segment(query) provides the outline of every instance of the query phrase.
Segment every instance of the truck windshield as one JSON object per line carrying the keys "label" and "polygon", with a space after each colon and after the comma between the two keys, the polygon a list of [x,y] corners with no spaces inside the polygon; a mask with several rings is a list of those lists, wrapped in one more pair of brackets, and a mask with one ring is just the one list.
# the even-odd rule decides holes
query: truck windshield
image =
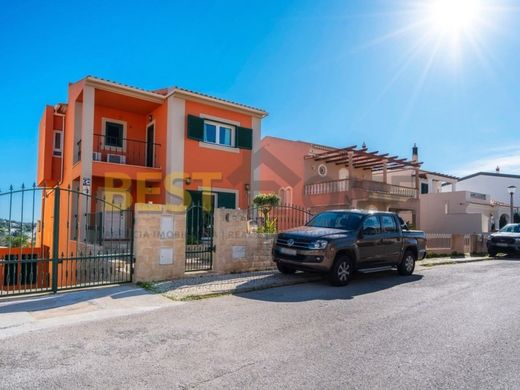
{"label": "truck windshield", "polygon": [[508,224],[498,231],[502,232],[515,233],[520,233],[520,224]]}
{"label": "truck windshield", "polygon": [[316,227],[328,228],[332,228],[346,230],[355,230],[359,228],[363,215],[361,214],[346,212],[322,212],[314,217],[312,220],[307,223],[307,226]]}

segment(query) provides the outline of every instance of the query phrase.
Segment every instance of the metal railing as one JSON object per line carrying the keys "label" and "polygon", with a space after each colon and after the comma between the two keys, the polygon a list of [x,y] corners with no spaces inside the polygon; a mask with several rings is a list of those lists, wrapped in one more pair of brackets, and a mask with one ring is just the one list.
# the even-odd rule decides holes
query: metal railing
{"label": "metal railing", "polygon": [[381,193],[391,195],[402,197],[415,198],[417,195],[417,189],[368,180],[352,179],[342,179],[310,184],[305,185],[304,190],[305,195],[318,195],[349,191],[353,189],[362,189],[371,192]]}
{"label": "metal railing", "polygon": [[[313,214],[303,207],[292,205],[278,205],[271,208],[269,212],[269,219],[275,222],[277,232],[305,225],[313,216]],[[264,220],[263,207],[253,206],[247,209],[248,220],[252,223],[259,227],[264,224]]]}
{"label": "metal railing", "polygon": [[[146,141],[125,138],[111,137],[100,134],[94,134],[93,145],[93,153],[92,155],[93,161],[97,161],[121,164],[158,168],[160,165],[157,158],[161,145],[157,143],[150,143]],[[80,161],[82,157],[81,154],[81,148],[82,140],[78,140],[76,146],[75,161]]]}

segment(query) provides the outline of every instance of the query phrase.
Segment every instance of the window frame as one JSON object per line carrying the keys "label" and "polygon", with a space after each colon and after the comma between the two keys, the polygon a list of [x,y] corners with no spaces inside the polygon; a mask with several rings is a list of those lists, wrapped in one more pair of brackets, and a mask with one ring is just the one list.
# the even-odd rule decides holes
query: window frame
{"label": "window frame", "polygon": [[[102,118],[102,148],[111,151],[126,151],[127,126],[127,122],[122,120],[118,120],[109,118]],[[122,140],[122,147],[117,146],[107,145],[106,142],[106,136],[107,124],[110,123],[118,125],[122,125],[123,129]]]}
{"label": "window frame", "polygon": [[[219,122],[214,120],[204,119],[203,138],[202,142],[207,144],[220,146],[230,148],[236,148],[236,126],[231,124]],[[220,136],[220,132],[221,128],[231,129],[231,145],[221,143]],[[206,124],[215,126],[215,142],[207,141],[206,138]]]}
{"label": "window frame", "polygon": [[[62,156],[63,150],[63,131],[61,130],[54,130],[53,133],[53,156],[60,157]],[[60,143],[59,147],[56,147],[56,135],[59,134],[60,136]]]}
{"label": "window frame", "polygon": [[[382,224],[378,214],[373,214],[372,215],[368,215],[362,222],[361,226],[361,230],[365,236],[374,236],[382,234]],[[371,234],[369,234],[365,233],[365,224],[368,219],[370,219],[371,218],[375,218],[379,226],[379,227],[378,231]]]}
{"label": "window frame", "polygon": [[[380,217],[381,232],[384,234],[394,234],[399,232],[399,227],[396,220],[393,216],[384,214],[381,214]],[[395,230],[387,230],[384,225],[383,220],[385,218],[389,218],[393,222]]]}

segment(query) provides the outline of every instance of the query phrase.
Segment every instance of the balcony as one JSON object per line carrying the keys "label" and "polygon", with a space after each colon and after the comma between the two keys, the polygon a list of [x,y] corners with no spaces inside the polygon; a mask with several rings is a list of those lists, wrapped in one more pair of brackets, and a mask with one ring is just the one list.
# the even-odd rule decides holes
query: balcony
{"label": "balcony", "polygon": [[[92,160],[95,161],[118,164],[139,166],[144,167],[161,168],[157,158],[161,145],[157,143],[125,138],[113,138],[100,134],[94,134],[93,143],[93,151]],[[75,161],[81,161],[81,139],[76,143],[76,150]]]}
{"label": "balcony", "polygon": [[345,192],[360,190],[371,195],[371,194],[388,196],[396,198],[417,198],[417,189],[408,187],[393,185],[381,182],[367,180],[353,179],[343,179],[341,180],[336,180],[310,184],[305,185],[304,190],[304,194],[308,196],[317,195],[324,195]]}

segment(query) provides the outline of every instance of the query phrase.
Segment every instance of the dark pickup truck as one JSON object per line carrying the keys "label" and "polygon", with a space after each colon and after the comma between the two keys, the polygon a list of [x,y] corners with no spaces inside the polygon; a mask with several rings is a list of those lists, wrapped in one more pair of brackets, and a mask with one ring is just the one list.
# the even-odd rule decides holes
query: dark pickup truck
{"label": "dark pickup truck", "polygon": [[400,275],[409,275],[413,273],[416,259],[423,259],[426,254],[426,238],[424,232],[408,230],[406,226],[395,213],[352,210],[333,210],[319,213],[304,226],[292,229],[278,234],[273,250],[273,259],[279,271],[286,274],[293,273],[297,270],[327,273],[333,285],[347,285],[352,273],[357,270],[372,269],[391,266],[396,267]]}
{"label": "dark pickup truck", "polygon": [[497,232],[490,235],[487,241],[488,254],[493,257],[497,255],[497,253],[516,254],[520,253],[520,224],[508,224]]}

